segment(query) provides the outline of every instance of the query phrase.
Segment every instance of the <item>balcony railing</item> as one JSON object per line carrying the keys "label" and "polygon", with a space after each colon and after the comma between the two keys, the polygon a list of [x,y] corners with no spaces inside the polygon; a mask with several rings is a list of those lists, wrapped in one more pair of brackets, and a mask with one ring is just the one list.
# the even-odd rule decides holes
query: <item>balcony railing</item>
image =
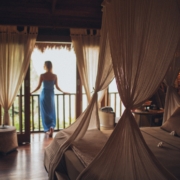
{"label": "balcony railing", "polygon": [[[66,128],[73,123],[76,119],[76,95],[77,94],[73,93],[68,95],[60,94],[55,94],[56,119],[56,125],[55,130],[58,130]],[[10,109],[9,112],[11,119],[11,124],[16,127],[18,133],[19,132],[24,132],[25,127],[24,126],[24,120],[25,122],[24,113],[24,95],[18,95],[15,100],[14,103]],[[30,131],[33,132],[43,132],[42,121],[40,113],[40,108],[39,95],[37,94],[35,95],[31,95],[30,100]],[[112,107],[116,114],[116,117],[120,117],[122,114],[124,110],[124,108],[117,92],[112,92],[114,93],[109,93],[108,104],[108,105]],[[87,101],[86,96],[87,95],[83,94],[83,103],[82,112],[87,106]],[[1,112],[0,121],[2,124],[3,110],[1,107]]]}
{"label": "balcony railing", "polygon": [[[76,117],[76,111],[75,107],[76,103],[76,94],[71,94],[67,95],[61,94],[56,94],[55,97],[56,118],[56,125],[55,130],[58,130],[66,128],[72,124],[75,121]],[[31,132],[39,131],[43,131],[41,115],[40,114],[40,108],[39,95],[32,95],[31,98],[31,123]]]}
{"label": "balcony railing", "polygon": [[116,117],[121,117],[122,113],[123,115],[124,110],[124,106],[121,100],[118,92],[109,92],[108,95],[108,106],[111,106],[112,107],[114,112],[116,113]]}
{"label": "balcony railing", "polygon": [[[55,130],[58,130],[66,128],[74,122],[76,118],[76,108],[75,110],[76,104],[76,95],[75,93],[73,94],[66,95],[62,94],[56,94],[55,97],[56,118],[56,125]],[[9,112],[11,119],[11,124],[16,127],[17,132],[24,132],[25,127],[24,126],[24,120],[25,122],[24,115],[24,95],[18,96],[20,95],[18,95],[9,111]],[[40,113],[40,107],[39,96],[38,94],[36,95],[31,95],[30,100],[30,127],[30,131],[33,132],[43,132],[42,121]],[[3,116],[4,112],[3,113],[3,108],[1,108],[1,117],[0,122],[2,123]]]}

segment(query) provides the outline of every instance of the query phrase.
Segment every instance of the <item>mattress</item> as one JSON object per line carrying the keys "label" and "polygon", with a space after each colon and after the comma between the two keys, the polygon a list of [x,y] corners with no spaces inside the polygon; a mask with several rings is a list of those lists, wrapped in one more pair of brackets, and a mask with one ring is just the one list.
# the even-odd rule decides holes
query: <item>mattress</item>
{"label": "mattress", "polygon": [[[143,136],[148,146],[151,150],[155,156],[164,167],[168,170],[178,179],[180,179],[180,137],[169,135],[171,134],[163,130],[159,127],[142,127],[144,128],[140,128]],[[162,141],[163,143],[162,147],[158,147],[158,144],[161,143]]]}
{"label": "mattress", "polygon": [[67,171],[68,175],[71,180],[75,180],[82,170],[90,164],[95,157],[100,151],[103,147],[107,141],[108,137],[107,134],[105,134],[98,130],[88,130],[83,138],[78,141],[75,141],[71,146],[64,154]]}
{"label": "mattress", "polygon": [[[159,127],[142,127],[140,129],[145,140],[147,144],[156,157],[162,165],[174,175],[178,179],[180,179],[180,137],[170,135],[169,133],[163,130]],[[104,145],[108,138],[107,133],[104,137],[103,133],[99,133],[98,131],[93,131],[95,132],[89,131],[86,135],[80,142],[76,142],[71,148],[66,151],[64,155],[66,164],[67,172],[70,179],[71,180],[75,180],[78,176],[83,170],[95,157]],[[162,147],[158,147],[159,142],[163,142],[163,146]],[[96,136],[96,140],[99,139],[99,145],[98,143],[93,141]],[[81,147],[84,142],[86,147],[82,149]],[[94,134],[95,135],[91,136],[93,132]],[[82,150],[82,155],[81,153]]]}

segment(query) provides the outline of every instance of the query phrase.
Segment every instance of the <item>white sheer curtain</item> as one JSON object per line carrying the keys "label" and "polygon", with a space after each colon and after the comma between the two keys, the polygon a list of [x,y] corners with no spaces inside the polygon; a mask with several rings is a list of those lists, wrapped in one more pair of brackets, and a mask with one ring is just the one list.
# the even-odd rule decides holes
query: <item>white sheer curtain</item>
{"label": "white sheer curtain", "polygon": [[177,6],[177,1],[173,0],[153,0],[149,1],[139,0],[111,0],[105,4],[103,11],[103,19],[106,19],[113,65],[114,72],[120,96],[126,109],[105,146],[92,162],[80,175],[77,179],[110,179],[117,180],[121,179],[125,180],[134,179],[147,179],[151,180],[158,179],[175,179],[156,159],[147,146],[135,121],[134,117],[131,112],[131,110],[137,107],[152,95],[158,87],[161,81],[162,81],[175,53],[176,47],[180,37],[180,19],[179,10]]}
{"label": "white sheer curtain", "polygon": [[112,80],[114,76],[111,59],[110,51],[109,46],[109,42],[107,38],[107,34],[106,31],[102,31],[100,47],[101,47],[100,50],[98,66],[98,72],[96,80],[96,85],[94,91],[94,93],[89,104],[87,108],[78,118],[74,124],[67,128],[57,134],[50,146],[48,146],[45,150],[45,156],[44,160],[45,166],[49,173],[49,179],[53,179],[54,177],[55,170],[62,157],[63,154],[73,141],[77,140],[83,137],[87,130],[92,129],[98,129],[99,127],[98,109],[97,100],[97,92],[101,90],[105,89]]}
{"label": "white sheer curtain", "polygon": [[23,31],[19,32],[16,26],[0,26],[0,103],[1,105],[4,109],[4,113],[3,124],[8,125],[10,124],[10,119],[8,111],[12,104],[18,92],[23,80],[25,76],[29,65],[30,59],[30,57],[36,41],[37,33],[38,29],[35,27],[30,27],[29,30],[26,26]]}
{"label": "white sheer curtain", "polygon": [[[70,29],[71,33],[71,37],[74,49],[76,54],[77,64],[81,80],[85,90],[87,97],[88,103],[90,102],[91,98],[91,92],[95,91],[93,89],[95,86],[95,82],[97,73],[98,59],[99,54],[100,38],[100,30],[97,30],[95,31],[91,29],[90,30],[82,29]],[[88,33],[89,31],[89,35]]]}
{"label": "white sheer curtain", "polygon": [[165,84],[167,85],[167,89],[165,101],[165,105],[163,119],[163,123],[165,123],[170,117],[174,112],[176,109],[176,108],[180,106],[180,96],[174,86],[175,79],[176,79],[180,69],[180,57],[175,56],[173,62],[170,67],[165,77]]}

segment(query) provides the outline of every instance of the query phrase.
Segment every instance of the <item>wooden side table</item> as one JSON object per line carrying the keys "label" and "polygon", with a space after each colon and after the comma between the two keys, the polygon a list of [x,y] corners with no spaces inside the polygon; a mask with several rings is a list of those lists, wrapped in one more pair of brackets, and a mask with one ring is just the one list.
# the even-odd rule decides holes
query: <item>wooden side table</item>
{"label": "wooden side table", "polygon": [[162,118],[163,116],[164,110],[151,110],[145,111],[137,109],[133,110],[132,109],[132,113],[136,114],[140,116],[140,120],[139,125],[141,128],[142,124],[141,116],[146,116],[148,119],[150,123],[150,126],[153,126],[153,122],[155,118]]}
{"label": "wooden side table", "polygon": [[5,128],[2,127],[4,126],[0,126],[0,153],[4,154],[5,155],[10,152],[16,149],[17,149],[18,145],[17,138],[16,128],[12,126],[5,126]]}

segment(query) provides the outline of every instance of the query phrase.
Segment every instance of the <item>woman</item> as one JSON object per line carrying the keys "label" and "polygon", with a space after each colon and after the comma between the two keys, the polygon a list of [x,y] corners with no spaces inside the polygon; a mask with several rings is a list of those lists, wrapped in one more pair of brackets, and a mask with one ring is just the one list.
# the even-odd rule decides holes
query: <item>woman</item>
{"label": "woman", "polygon": [[38,90],[40,89],[42,83],[42,90],[40,96],[40,109],[42,120],[43,127],[45,132],[50,136],[48,137],[52,137],[54,129],[54,128],[56,125],[56,116],[55,111],[54,92],[54,84],[58,90],[64,93],[59,87],[58,84],[58,82],[56,74],[53,74],[52,71],[52,65],[51,61],[45,61],[44,65],[45,73],[40,75],[39,82],[37,88],[33,91],[31,92],[33,93]]}

